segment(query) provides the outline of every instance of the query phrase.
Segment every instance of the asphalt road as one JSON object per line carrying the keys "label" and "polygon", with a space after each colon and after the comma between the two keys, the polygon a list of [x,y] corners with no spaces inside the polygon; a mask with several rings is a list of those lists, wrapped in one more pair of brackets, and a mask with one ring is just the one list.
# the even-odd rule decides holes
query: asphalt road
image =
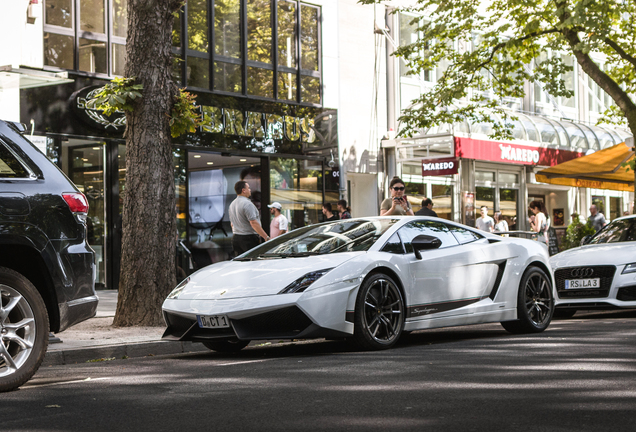
{"label": "asphalt road", "polygon": [[633,431],[636,402],[636,311],[578,315],[574,319],[554,321],[546,332],[536,335],[511,336],[496,324],[423,331],[408,335],[395,349],[379,352],[356,352],[340,341],[318,341],[251,347],[237,354],[227,355],[212,352],[105,361],[43,368],[20,390],[0,395],[0,431],[164,431],[168,430],[247,431],[565,431]]}

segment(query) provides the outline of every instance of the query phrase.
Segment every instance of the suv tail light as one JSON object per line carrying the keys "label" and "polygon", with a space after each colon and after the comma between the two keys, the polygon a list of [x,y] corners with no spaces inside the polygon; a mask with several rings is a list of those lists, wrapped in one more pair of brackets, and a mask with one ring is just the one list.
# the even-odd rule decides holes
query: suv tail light
{"label": "suv tail light", "polygon": [[63,197],[70,209],[74,213],[88,213],[89,207],[86,197],[81,193],[63,193]]}

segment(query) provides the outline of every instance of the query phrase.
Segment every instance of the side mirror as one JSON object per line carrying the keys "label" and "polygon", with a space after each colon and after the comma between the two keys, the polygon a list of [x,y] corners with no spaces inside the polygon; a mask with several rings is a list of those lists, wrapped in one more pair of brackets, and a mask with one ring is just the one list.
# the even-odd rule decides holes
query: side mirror
{"label": "side mirror", "polygon": [[418,235],[411,241],[414,251],[415,255],[417,259],[422,259],[420,251],[423,250],[436,249],[440,247],[442,243],[437,237],[425,235]]}
{"label": "side mirror", "polygon": [[580,242],[580,246],[582,246],[586,244],[591,240],[592,236],[591,235],[587,235],[583,237]]}

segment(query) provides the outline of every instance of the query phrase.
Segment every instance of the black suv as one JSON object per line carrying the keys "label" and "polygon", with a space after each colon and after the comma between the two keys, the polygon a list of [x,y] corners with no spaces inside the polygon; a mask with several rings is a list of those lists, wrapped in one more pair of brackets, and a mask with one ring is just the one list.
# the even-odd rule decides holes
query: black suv
{"label": "black suv", "polygon": [[94,316],[98,301],[94,288],[95,272],[94,253],[86,241],[86,218],[88,207],[86,198],[59,168],[21,134],[26,130],[23,124],[0,121],[0,392],[15,389],[32,377],[42,362],[48,345],[49,332],[60,332],[72,325]]}

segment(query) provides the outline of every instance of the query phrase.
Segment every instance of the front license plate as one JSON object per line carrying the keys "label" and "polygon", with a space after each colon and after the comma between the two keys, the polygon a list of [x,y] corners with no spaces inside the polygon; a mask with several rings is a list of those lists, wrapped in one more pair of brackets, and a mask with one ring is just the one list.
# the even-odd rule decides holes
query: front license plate
{"label": "front license plate", "polygon": [[203,315],[197,315],[197,319],[199,327],[204,328],[225,328],[230,327],[229,321],[226,315],[215,315],[211,316]]}
{"label": "front license plate", "polygon": [[586,279],[581,279],[565,280],[565,289],[579,289],[596,288],[600,288],[600,278],[590,278]]}

